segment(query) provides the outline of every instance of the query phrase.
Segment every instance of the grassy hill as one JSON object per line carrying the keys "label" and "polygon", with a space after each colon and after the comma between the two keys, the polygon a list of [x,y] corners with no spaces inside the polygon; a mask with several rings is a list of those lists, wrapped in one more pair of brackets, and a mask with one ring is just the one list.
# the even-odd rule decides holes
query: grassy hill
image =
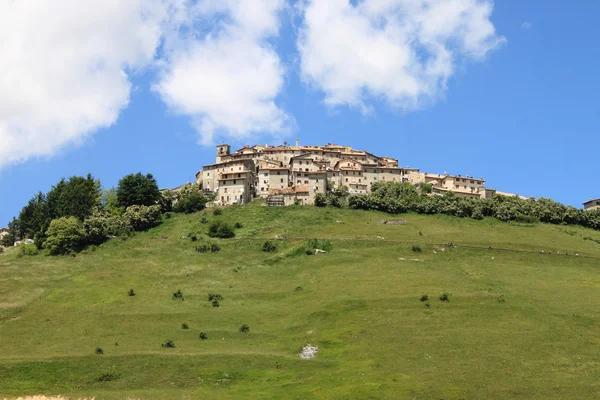
{"label": "grassy hill", "polygon": [[[147,399],[309,398],[356,399],[594,399],[600,391],[600,232],[572,226],[506,224],[490,219],[479,221],[449,217],[411,214],[393,217],[382,213],[311,207],[266,208],[257,203],[247,206],[226,208],[220,217],[208,212],[173,216],[158,227],[125,241],[117,239],[73,257],[18,256],[17,248],[0,254],[0,398],[39,393],[111,399],[138,398]],[[207,239],[207,225],[200,222],[205,213],[209,221],[224,220],[243,224],[232,241]],[[327,254],[305,255],[306,238],[329,239],[333,246]],[[265,238],[285,237],[274,254],[261,251]],[[302,360],[297,356],[307,343],[320,347],[314,360]],[[220,252],[197,253],[195,246],[218,243]],[[208,301],[209,292],[223,295],[218,308]],[[380,219],[405,219],[406,224],[380,224]],[[451,294],[449,303],[438,300],[441,293]],[[183,293],[184,301],[172,298],[177,289]],[[176,348],[161,347],[166,340],[174,341]],[[201,236],[197,243],[190,240],[189,232]],[[246,334],[238,330],[243,323],[251,328]],[[413,252],[413,244],[421,245],[422,252]],[[426,303],[419,300],[423,294],[430,296]],[[99,346],[105,354],[94,354]],[[450,241],[459,247],[443,246]]]}

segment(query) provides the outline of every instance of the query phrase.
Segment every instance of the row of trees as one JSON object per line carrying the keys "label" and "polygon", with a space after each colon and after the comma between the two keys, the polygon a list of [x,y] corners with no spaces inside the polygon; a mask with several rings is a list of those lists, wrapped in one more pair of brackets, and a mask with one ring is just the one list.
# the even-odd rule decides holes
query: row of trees
{"label": "row of trees", "polygon": [[419,190],[409,183],[382,182],[372,184],[371,193],[364,195],[352,195],[347,198],[348,206],[354,209],[377,210],[397,214],[411,211],[424,214],[441,214],[478,219],[486,217],[493,217],[503,221],[533,222],[537,221],[554,224],[566,224],[579,225],[595,229],[600,229],[600,211],[586,211],[561,204],[547,198],[533,199],[522,199],[518,197],[509,197],[496,195],[489,199],[479,198],[468,198],[449,193],[442,196],[431,196]]}
{"label": "row of trees", "polygon": [[9,234],[3,238],[3,245],[9,246],[19,239],[31,238],[39,249],[47,249],[50,254],[62,254],[78,251],[89,245],[98,245],[111,236],[121,236],[148,229],[160,223],[162,213],[171,211],[178,212],[194,212],[203,209],[209,199],[203,194],[200,185],[189,185],[176,194],[171,191],[160,191],[156,181],[151,174],[128,174],[119,181],[117,188],[102,190],[101,183],[90,174],[85,177],[74,176],[67,179],[62,179],[47,193],[39,192],[25,205],[17,217],[9,223]]}

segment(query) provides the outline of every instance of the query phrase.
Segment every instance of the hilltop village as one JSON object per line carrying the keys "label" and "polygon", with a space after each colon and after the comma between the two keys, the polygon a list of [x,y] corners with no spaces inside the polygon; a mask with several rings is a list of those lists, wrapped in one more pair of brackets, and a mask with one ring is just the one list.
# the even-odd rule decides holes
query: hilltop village
{"label": "hilltop village", "polygon": [[301,146],[297,139],[294,146],[287,143],[277,146],[261,145],[245,146],[233,153],[229,144],[216,145],[216,163],[204,166],[196,175],[196,183],[202,184],[203,189],[216,195],[215,201],[217,205],[245,204],[257,197],[266,198],[269,205],[312,204],[317,193],[326,194],[329,181],[329,189],[344,186],[348,188],[350,194],[367,194],[372,184],[376,182],[407,182],[417,185],[422,183],[431,185],[433,194],[442,194],[450,192],[460,196],[483,198],[488,198],[495,194],[514,196],[514,194],[500,192],[486,187],[484,178],[471,176],[430,174],[422,172],[418,169],[398,166],[398,160],[390,157],[379,156],[363,150],[356,150],[349,146],[330,144],[322,146]]}

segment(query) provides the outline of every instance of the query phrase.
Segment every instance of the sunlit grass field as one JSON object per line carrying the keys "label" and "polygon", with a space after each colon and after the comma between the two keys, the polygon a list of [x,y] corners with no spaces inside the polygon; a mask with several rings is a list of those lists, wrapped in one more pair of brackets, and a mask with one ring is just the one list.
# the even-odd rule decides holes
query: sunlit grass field
{"label": "sunlit grass field", "polygon": [[[160,226],[124,241],[117,238],[74,257],[18,256],[18,248],[0,254],[0,398],[38,394],[105,399],[260,399],[597,399],[600,388],[600,232],[570,226],[505,224],[492,219],[480,221],[442,216],[405,215],[395,216],[374,212],[308,207],[269,208],[258,204],[224,209],[219,217],[208,211],[190,215],[174,215]],[[207,239],[208,224],[200,223],[204,214],[210,222],[220,220],[242,223],[233,240]],[[324,254],[308,255],[299,250],[309,238],[329,239],[332,249]],[[320,348],[313,360],[302,360],[297,356],[307,343]],[[195,246],[219,243],[220,252],[197,253]],[[262,252],[265,239],[278,239],[276,253]],[[209,292],[224,297],[216,308],[208,300]],[[380,224],[382,219],[403,219],[407,224]],[[438,300],[441,293],[449,293],[449,303]],[[184,300],[172,298],[177,289],[182,291]],[[167,339],[175,343],[175,348],[162,347]],[[241,324],[248,324],[250,332],[239,332]],[[200,237],[193,243],[189,234]]]}

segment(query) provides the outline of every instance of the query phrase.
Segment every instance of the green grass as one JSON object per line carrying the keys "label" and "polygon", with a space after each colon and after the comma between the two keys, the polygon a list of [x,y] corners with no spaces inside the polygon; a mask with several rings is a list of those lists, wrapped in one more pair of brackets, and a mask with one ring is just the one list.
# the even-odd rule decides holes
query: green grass
{"label": "green grass", "polygon": [[[146,399],[310,398],[347,399],[595,399],[600,390],[600,232],[569,226],[505,224],[491,219],[479,221],[442,216],[405,215],[392,217],[383,213],[309,207],[266,208],[259,203],[226,209],[220,217],[206,211],[207,220],[243,223],[234,241],[207,238],[208,224],[200,223],[203,213],[172,216],[159,227],[125,241],[117,239],[73,257],[19,256],[15,248],[0,255],[0,397],[41,393],[114,399],[130,397]],[[329,253],[306,256],[306,238],[328,239],[333,244]],[[321,348],[314,360],[300,360],[297,355],[306,343]],[[219,242],[221,252],[197,253],[194,246]],[[275,253],[262,252],[264,241],[283,237]],[[406,219],[407,225],[383,225],[380,219]],[[220,307],[212,307],[207,294],[221,293]],[[437,297],[444,292],[451,293],[450,302],[441,302]],[[184,293],[184,301],[172,299],[178,288]],[[169,338],[177,345],[173,349],[160,346]],[[522,251],[487,251],[488,246]],[[238,331],[242,323],[250,327],[248,334]],[[460,246],[456,249],[441,246],[448,241]],[[200,239],[193,243],[187,233],[196,233]],[[430,308],[419,298],[428,293]],[[421,246],[423,252],[412,252],[413,243]],[[199,340],[200,331],[208,334],[208,340]],[[104,349],[104,355],[94,354],[97,347]],[[132,287],[137,296],[127,296]]]}

